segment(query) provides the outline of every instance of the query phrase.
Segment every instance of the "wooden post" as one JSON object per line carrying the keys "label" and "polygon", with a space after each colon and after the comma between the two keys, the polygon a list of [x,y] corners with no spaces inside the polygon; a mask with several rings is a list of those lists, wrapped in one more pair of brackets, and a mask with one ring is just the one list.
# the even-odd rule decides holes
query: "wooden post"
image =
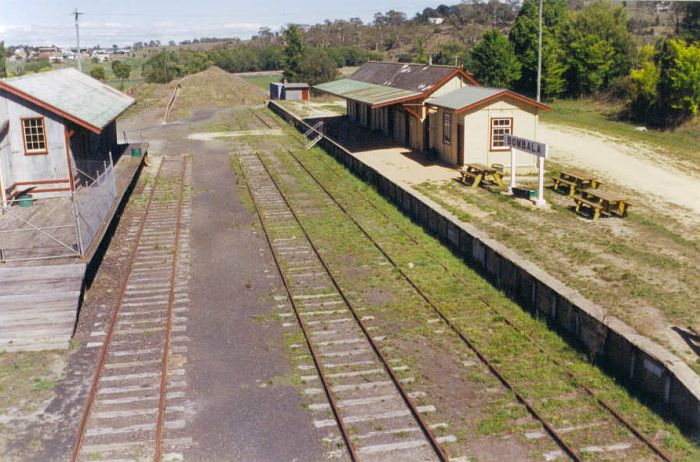
{"label": "wooden post", "polygon": [[510,160],[511,164],[510,175],[510,181],[509,192],[512,193],[516,185],[516,180],[515,176],[516,172],[516,167],[515,162],[516,164],[515,150],[511,147],[510,152],[511,156]]}
{"label": "wooden post", "polygon": [[544,198],[544,162],[546,154],[545,152],[545,156],[538,156],[539,171],[538,180],[538,197],[535,203],[538,206],[543,206],[546,204],[546,200]]}

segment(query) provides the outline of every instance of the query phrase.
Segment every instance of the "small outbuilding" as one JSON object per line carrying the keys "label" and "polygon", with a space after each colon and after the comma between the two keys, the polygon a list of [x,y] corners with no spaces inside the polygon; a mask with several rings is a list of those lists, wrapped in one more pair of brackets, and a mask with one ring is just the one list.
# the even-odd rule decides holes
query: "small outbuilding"
{"label": "small outbuilding", "polygon": [[95,169],[110,159],[110,153],[117,149],[117,137],[116,118],[135,102],[132,98],[101,82],[71,68],[0,80],[0,191],[3,202],[31,188],[32,194],[46,194],[74,191],[79,173],[89,176],[94,175]]}
{"label": "small outbuilding", "polygon": [[299,100],[308,101],[310,98],[310,86],[306,83],[293,83],[271,82],[270,85],[270,99],[275,100]]}
{"label": "small outbuilding", "polygon": [[[509,90],[474,86],[466,86],[427,100],[426,104],[430,107],[430,148],[445,162],[459,166],[471,163],[510,165],[510,148],[504,144],[504,135],[509,134],[533,140],[537,139],[539,111],[544,110],[550,111],[551,107]],[[537,166],[537,157],[529,155],[517,155],[516,166],[528,170]]]}

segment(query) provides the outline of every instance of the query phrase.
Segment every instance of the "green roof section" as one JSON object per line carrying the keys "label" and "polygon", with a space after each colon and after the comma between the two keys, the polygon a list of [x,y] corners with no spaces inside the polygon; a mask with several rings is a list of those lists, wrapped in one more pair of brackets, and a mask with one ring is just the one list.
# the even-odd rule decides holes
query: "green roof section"
{"label": "green roof section", "polygon": [[16,77],[2,80],[4,84],[40,101],[73,117],[100,129],[104,128],[135,102],[133,98],[107,85],[72,68],[68,68],[59,70]]}
{"label": "green roof section", "polygon": [[493,98],[501,96],[507,96],[539,109],[547,110],[551,110],[551,107],[514,92],[506,89],[475,86],[468,85],[437,97],[431,98],[425,101],[428,104],[458,111],[468,107],[478,105],[483,102],[489,101]]}
{"label": "green roof section", "polygon": [[455,110],[459,110],[477,103],[486,99],[508,91],[504,89],[470,86],[466,86],[450,92],[438,97],[428,99],[426,102],[433,105]]}
{"label": "green roof section", "polygon": [[315,89],[344,98],[372,105],[379,105],[409,98],[421,96],[422,93],[359,81],[347,78],[313,86]]}

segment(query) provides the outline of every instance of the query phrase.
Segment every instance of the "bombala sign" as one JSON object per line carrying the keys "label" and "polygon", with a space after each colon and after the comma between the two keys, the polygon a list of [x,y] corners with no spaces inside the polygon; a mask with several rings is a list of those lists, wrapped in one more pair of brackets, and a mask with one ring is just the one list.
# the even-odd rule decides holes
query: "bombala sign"
{"label": "bombala sign", "polygon": [[504,134],[504,143],[511,148],[544,158],[547,158],[547,146],[546,144],[515,136],[508,134]]}

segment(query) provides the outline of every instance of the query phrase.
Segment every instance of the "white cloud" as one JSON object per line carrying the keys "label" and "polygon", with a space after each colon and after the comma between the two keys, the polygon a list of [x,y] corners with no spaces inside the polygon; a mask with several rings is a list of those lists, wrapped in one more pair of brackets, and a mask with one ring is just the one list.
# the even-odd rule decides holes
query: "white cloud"
{"label": "white cloud", "polygon": [[[99,44],[103,46],[109,46],[113,44],[128,45],[137,41],[159,40],[165,43],[170,40],[180,41],[202,37],[215,37],[228,38],[233,37],[248,38],[259,30],[264,24],[245,22],[238,23],[234,22],[218,24],[209,23],[205,24],[181,23],[166,21],[149,25],[127,24],[119,22],[106,22],[86,21],[81,23],[80,31],[81,45],[90,46]],[[6,44],[45,45],[54,44],[60,46],[69,46],[75,44],[75,30],[71,22],[62,25],[50,24],[26,24],[0,25],[0,40],[5,40]]]}

